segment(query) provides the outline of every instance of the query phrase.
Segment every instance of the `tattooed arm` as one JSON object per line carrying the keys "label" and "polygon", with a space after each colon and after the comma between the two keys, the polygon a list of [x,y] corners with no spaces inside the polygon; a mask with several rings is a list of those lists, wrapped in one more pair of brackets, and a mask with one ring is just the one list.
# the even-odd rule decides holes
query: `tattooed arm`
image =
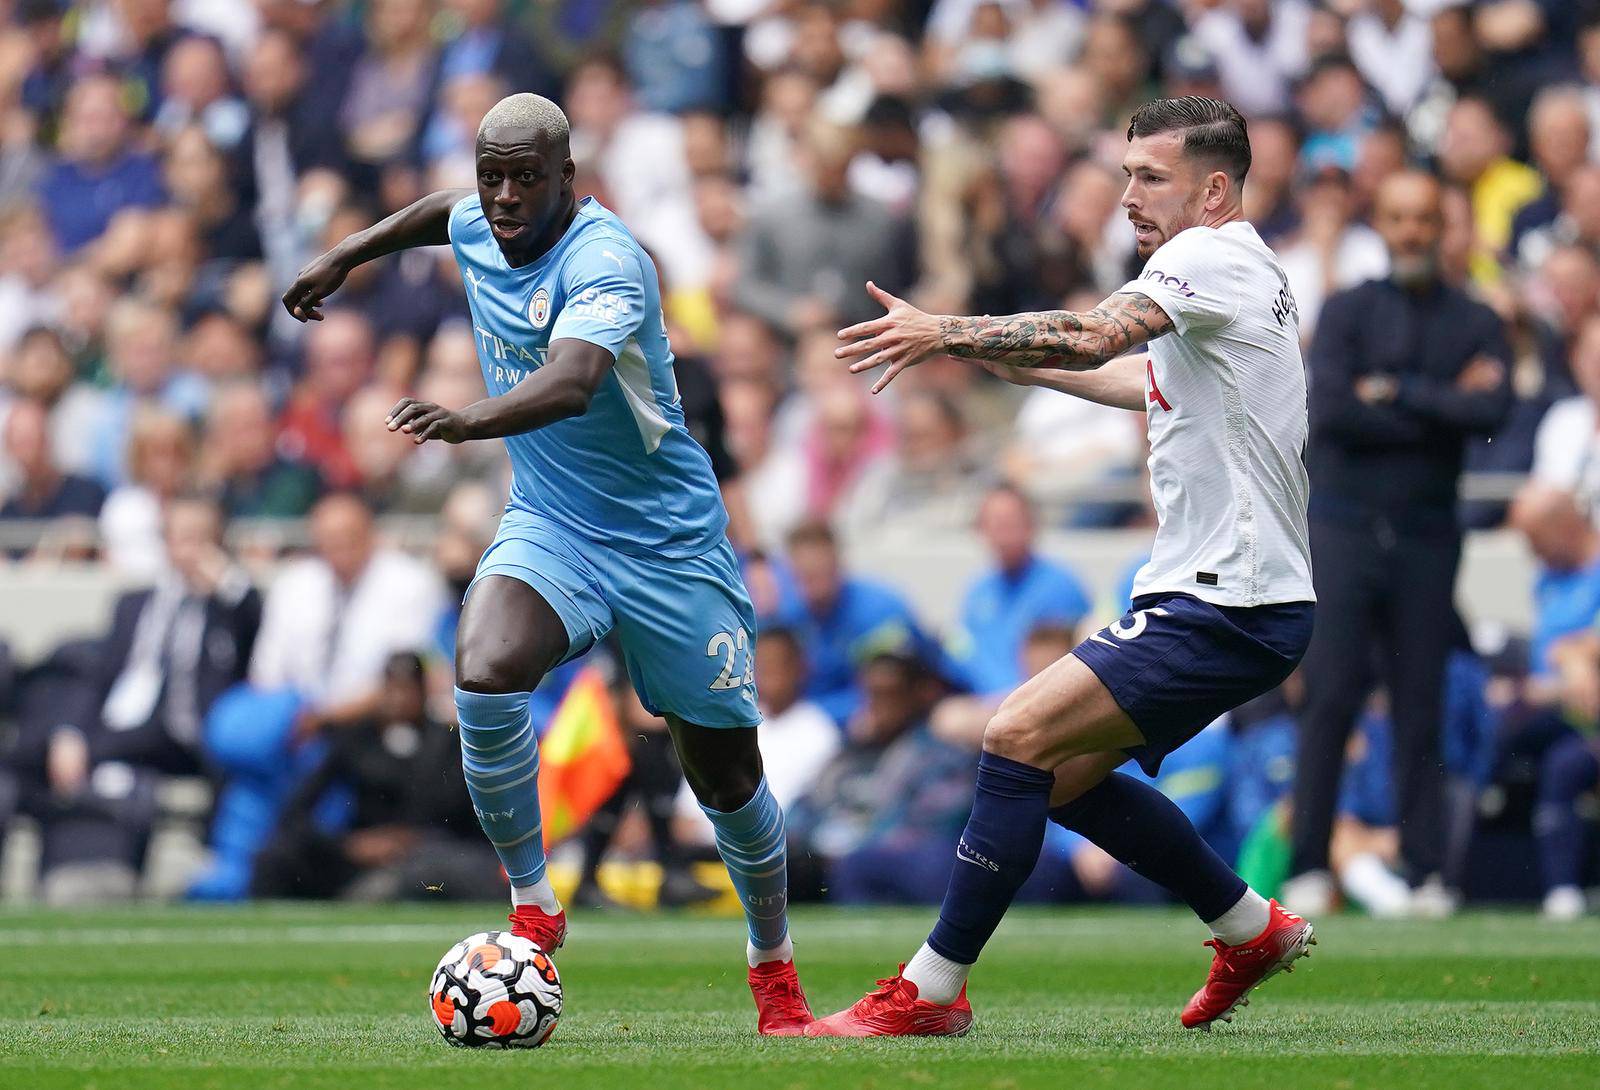
{"label": "tattooed arm", "polygon": [[1172,329],[1172,321],[1154,301],[1138,293],[1116,293],[1087,314],[1062,311],[1030,313],[997,318],[929,315],[869,283],[868,292],[887,309],[885,316],[841,330],[838,337],[846,343],[836,350],[837,358],[854,360],[849,369],[855,374],[887,364],[887,369],[872,389],[879,393],[901,371],[940,354],[1005,364],[1013,368],[1088,371]]}
{"label": "tattooed arm", "polygon": [[944,351],[959,357],[992,360],[1023,368],[1042,368],[1078,371],[1095,369],[1136,346],[1147,343],[1172,328],[1172,321],[1154,301],[1141,294],[1116,293],[1087,313],[1060,311],[1027,313],[1001,317],[941,316],[938,321]]}

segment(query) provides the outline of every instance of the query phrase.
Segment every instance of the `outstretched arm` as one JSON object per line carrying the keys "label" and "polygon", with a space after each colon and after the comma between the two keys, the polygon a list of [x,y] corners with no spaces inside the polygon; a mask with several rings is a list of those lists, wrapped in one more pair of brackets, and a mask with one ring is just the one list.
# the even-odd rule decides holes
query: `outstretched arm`
{"label": "outstretched arm", "polygon": [[1085,314],[1065,311],[1036,312],[1000,317],[940,316],[938,324],[946,353],[960,357],[992,360],[1018,367],[1079,371],[1095,369],[1134,347],[1147,343],[1171,329],[1172,321],[1152,299],[1137,293],[1116,293]]}
{"label": "outstretched arm", "polygon": [[1155,301],[1139,293],[1118,292],[1087,313],[1060,311],[1027,313],[997,318],[929,315],[869,283],[868,292],[887,309],[886,315],[839,331],[840,339],[848,342],[835,351],[838,358],[854,360],[850,368],[855,374],[887,364],[887,370],[872,389],[879,393],[900,371],[940,354],[1002,363],[1024,369],[1090,370],[1169,331],[1174,323]]}
{"label": "outstretched arm", "polygon": [[417,445],[434,438],[453,444],[473,439],[499,438],[531,431],[567,418],[584,415],[601,381],[616,361],[609,349],[578,338],[564,338],[551,342],[546,363],[503,395],[488,397],[457,411],[412,398],[402,398],[387,417],[388,430],[409,433]]}
{"label": "outstretched arm", "polygon": [[1118,357],[1093,370],[1077,371],[1019,367],[986,359],[977,359],[977,363],[992,374],[1016,385],[1043,387],[1096,403],[1142,413],[1146,410],[1147,393],[1146,380],[1146,357],[1142,352]]}
{"label": "outstretched arm", "polygon": [[322,301],[337,290],[352,269],[368,261],[408,248],[449,244],[448,219],[453,206],[471,191],[453,188],[429,194],[371,227],[351,235],[303,268],[282,298],[284,306],[299,321],[322,320],[321,308]]}

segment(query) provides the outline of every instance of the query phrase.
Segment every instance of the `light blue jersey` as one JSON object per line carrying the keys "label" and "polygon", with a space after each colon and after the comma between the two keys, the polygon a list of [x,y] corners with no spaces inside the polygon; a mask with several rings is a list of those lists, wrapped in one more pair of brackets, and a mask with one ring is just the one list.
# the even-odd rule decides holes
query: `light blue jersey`
{"label": "light blue jersey", "polygon": [[544,363],[550,343],[563,338],[581,339],[608,349],[618,360],[596,391],[586,414],[505,439],[515,471],[509,507],[542,515],[586,538],[635,556],[697,557],[717,546],[725,533],[726,515],[709,457],[685,429],[663,317],[656,268],[620,220],[590,196],[579,202],[574,219],[555,246],[526,267],[511,268],[495,240],[475,194],[458,201],[449,216],[449,235],[465,282],[480,362],[489,396],[503,395]]}
{"label": "light blue jersey", "polygon": [[512,270],[501,254],[475,195],[456,203],[449,220],[450,238],[467,287],[482,372],[490,396],[501,396],[543,364],[551,341],[572,337],[603,346],[617,359],[582,416],[505,439],[515,469],[510,501],[492,543],[480,560],[473,584],[489,576],[513,577],[532,586],[560,617],[568,635],[567,662],[615,633],[636,691],[647,709],[709,727],[748,727],[760,722],[754,682],[755,616],[725,532],[726,515],[708,456],[684,428],[653,264],[616,217],[591,198],[583,199],[563,239],[531,265]]}

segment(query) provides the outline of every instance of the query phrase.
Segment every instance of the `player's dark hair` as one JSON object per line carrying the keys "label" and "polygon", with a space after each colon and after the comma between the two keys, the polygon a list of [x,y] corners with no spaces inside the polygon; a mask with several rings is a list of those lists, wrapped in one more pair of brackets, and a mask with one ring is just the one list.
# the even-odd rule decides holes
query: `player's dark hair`
{"label": "player's dark hair", "polygon": [[1183,148],[1186,155],[1207,160],[1223,170],[1236,185],[1243,184],[1251,163],[1251,151],[1245,119],[1233,106],[1221,100],[1199,96],[1185,96],[1180,98],[1155,100],[1142,106],[1133,114],[1127,133],[1128,140],[1176,131],[1184,132]]}

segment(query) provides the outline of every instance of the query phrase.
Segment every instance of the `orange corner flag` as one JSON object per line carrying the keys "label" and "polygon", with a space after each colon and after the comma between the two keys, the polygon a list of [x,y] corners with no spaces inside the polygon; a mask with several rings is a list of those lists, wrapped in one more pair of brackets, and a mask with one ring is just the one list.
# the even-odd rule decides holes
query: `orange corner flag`
{"label": "orange corner flag", "polygon": [[538,785],[545,847],[549,847],[578,831],[599,807],[607,801],[632,769],[629,753],[620,728],[615,704],[598,667],[585,667],[570,685],[541,741]]}

